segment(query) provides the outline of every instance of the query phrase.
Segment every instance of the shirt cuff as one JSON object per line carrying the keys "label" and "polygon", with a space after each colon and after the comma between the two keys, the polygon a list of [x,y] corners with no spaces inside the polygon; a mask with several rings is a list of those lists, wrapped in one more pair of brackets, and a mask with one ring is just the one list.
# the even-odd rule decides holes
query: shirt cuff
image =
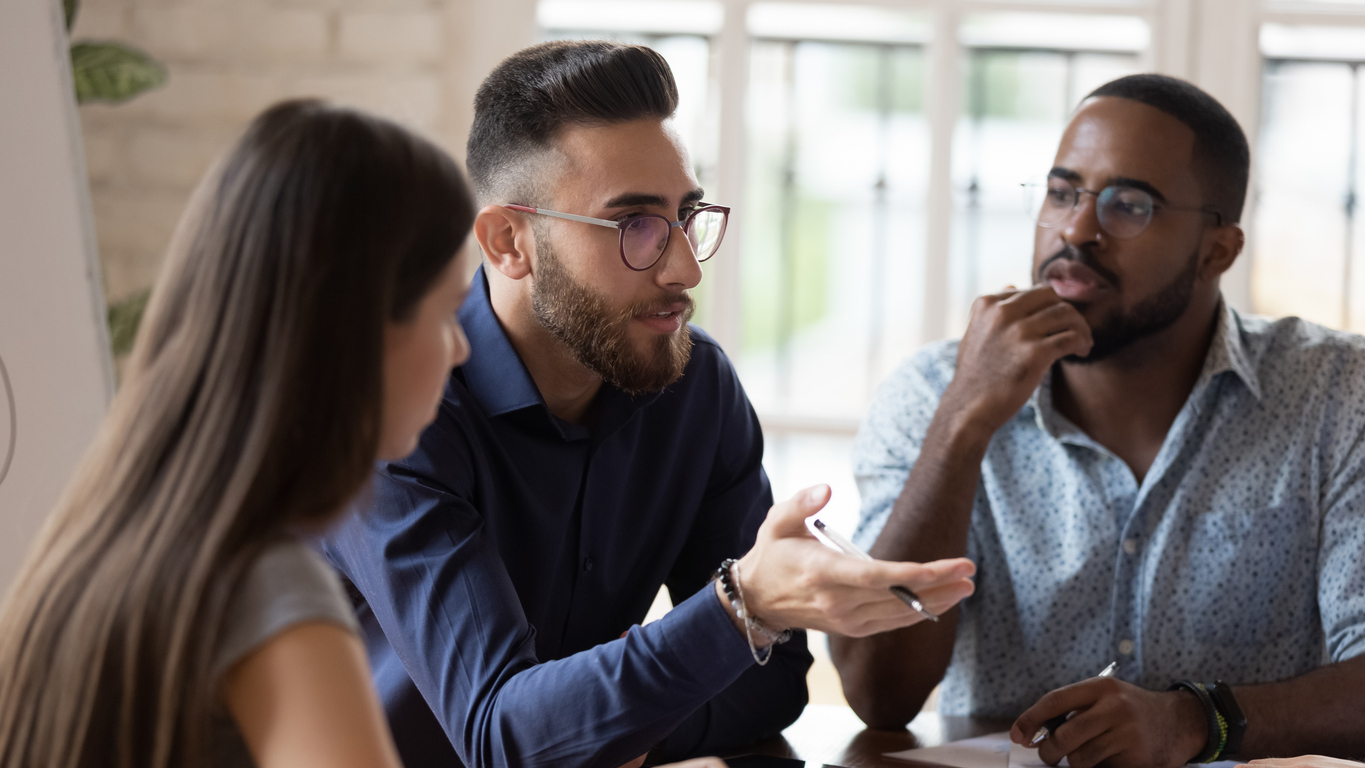
{"label": "shirt cuff", "polygon": [[716,595],[713,586],[708,585],[674,608],[658,621],[667,649],[677,658],[684,668],[690,670],[696,680],[712,686],[718,692],[729,686],[744,670],[754,663],[753,655],[744,636],[740,634]]}

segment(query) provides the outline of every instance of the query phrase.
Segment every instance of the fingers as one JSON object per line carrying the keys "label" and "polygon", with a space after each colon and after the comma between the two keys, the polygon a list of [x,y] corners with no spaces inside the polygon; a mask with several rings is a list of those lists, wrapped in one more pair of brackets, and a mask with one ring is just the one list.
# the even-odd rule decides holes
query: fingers
{"label": "fingers", "polygon": [[1051,718],[1074,711],[1088,708],[1101,698],[1106,683],[1113,682],[1109,679],[1091,679],[1049,692],[1030,708],[1020,715],[1013,725],[1010,732],[1011,739],[1016,743],[1027,744],[1031,741],[1035,733]]}
{"label": "fingers", "polygon": [[844,555],[825,549],[829,556],[829,563],[821,564],[825,581],[844,586],[870,590],[885,590],[892,586],[903,586],[917,591],[948,582],[970,577],[975,574],[975,564],[965,558],[958,558],[936,561],[926,564],[874,560],[868,561]]}
{"label": "fingers", "polygon": [[721,759],[714,757],[705,757],[685,761],[678,763],[673,763],[660,766],[658,768],[727,768],[726,763]]}
{"label": "fingers", "polygon": [[[1055,763],[1065,757],[1076,768],[1088,768],[1110,754],[1107,750],[1113,747],[1113,739],[1101,739],[1109,729],[1109,722],[1091,709],[1080,712],[1053,731],[1039,746],[1039,756],[1048,762]],[[1092,756],[1098,753],[1104,753],[1083,767],[1075,762],[1081,756]],[[1099,739],[1101,744],[1092,743]]]}
{"label": "fingers", "polygon": [[1075,307],[1065,302],[1059,301],[1037,311],[1020,321],[1020,325],[1027,339],[1042,339],[1066,330],[1074,330],[1090,336],[1089,324]]}
{"label": "fingers", "polygon": [[1094,737],[1087,739],[1063,754],[1071,768],[1093,768],[1097,766],[1122,752],[1122,740],[1110,730],[1097,733]]}
{"label": "fingers", "polygon": [[1255,768],[1365,768],[1365,764],[1346,760],[1318,755],[1306,755],[1297,757],[1281,758],[1266,758],[1254,760],[1246,764]]}
{"label": "fingers", "polygon": [[798,537],[812,538],[805,527],[805,519],[818,512],[828,503],[831,495],[830,486],[821,484],[804,489],[796,493],[788,500],[775,505],[771,508],[763,525],[766,532],[775,538]]}

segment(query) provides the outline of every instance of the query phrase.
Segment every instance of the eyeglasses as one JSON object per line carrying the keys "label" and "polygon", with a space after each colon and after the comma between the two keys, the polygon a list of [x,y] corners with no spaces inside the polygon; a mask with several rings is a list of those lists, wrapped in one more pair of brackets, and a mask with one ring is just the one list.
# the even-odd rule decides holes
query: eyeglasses
{"label": "eyeglasses", "polygon": [[1115,185],[1096,191],[1077,187],[1060,177],[1049,177],[1044,181],[1022,183],[1027,213],[1042,227],[1049,228],[1060,226],[1068,220],[1079,205],[1082,194],[1096,195],[1097,218],[1102,229],[1115,239],[1129,239],[1137,236],[1148,226],[1157,207],[1172,211],[1210,214],[1216,217],[1217,226],[1223,226],[1222,213],[1206,208],[1177,207],[1156,202],[1149,192],[1135,187]]}
{"label": "eyeglasses", "polygon": [[726,229],[730,207],[703,204],[688,213],[682,220],[674,222],[659,214],[643,214],[628,217],[619,221],[595,218],[518,205],[504,205],[510,209],[612,228],[619,230],[619,247],[621,258],[627,267],[636,271],[647,271],[659,261],[667,247],[674,227],[681,228],[688,239],[698,262],[704,262],[716,253]]}

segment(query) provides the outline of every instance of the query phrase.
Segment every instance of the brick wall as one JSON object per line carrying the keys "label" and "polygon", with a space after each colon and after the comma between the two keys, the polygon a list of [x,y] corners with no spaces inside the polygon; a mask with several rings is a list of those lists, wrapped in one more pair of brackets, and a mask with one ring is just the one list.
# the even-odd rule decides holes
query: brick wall
{"label": "brick wall", "polygon": [[153,283],[170,235],[193,186],[255,114],[280,98],[315,95],[383,114],[429,135],[458,158],[462,156],[474,88],[495,62],[534,39],[534,0],[83,0],[73,33],[73,39],[113,39],[135,44],[168,66],[169,84],[121,105],[87,105],[80,108],[106,297],[112,304]]}

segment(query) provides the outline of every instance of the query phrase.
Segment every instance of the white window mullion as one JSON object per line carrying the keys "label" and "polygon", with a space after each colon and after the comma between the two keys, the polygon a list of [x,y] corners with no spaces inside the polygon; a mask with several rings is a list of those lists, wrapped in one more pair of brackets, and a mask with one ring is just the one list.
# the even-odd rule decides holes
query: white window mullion
{"label": "white window mullion", "polygon": [[[745,199],[747,86],[749,81],[749,41],[746,20],[748,0],[725,0],[724,22],[717,38],[719,53],[719,139],[716,176],[718,188],[710,197],[736,207],[742,206]],[[731,218],[718,258],[706,265],[712,273],[712,313],[708,329],[722,347],[738,355],[741,339],[741,246],[743,239],[744,218],[742,214]]]}
{"label": "white window mullion", "polygon": [[951,0],[940,0],[934,11],[934,32],[928,47],[928,75],[926,107],[930,129],[930,159],[927,204],[924,292],[922,303],[921,343],[943,338],[946,334],[950,300],[949,267],[953,214],[952,163],[954,134],[960,110],[960,86],[961,48],[958,38],[959,10]]}

